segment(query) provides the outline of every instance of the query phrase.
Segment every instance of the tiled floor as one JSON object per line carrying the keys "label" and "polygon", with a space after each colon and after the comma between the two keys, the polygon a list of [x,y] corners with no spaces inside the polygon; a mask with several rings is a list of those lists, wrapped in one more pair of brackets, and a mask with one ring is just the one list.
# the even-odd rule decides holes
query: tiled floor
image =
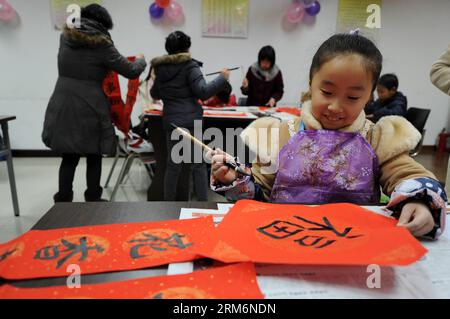
{"label": "tiled floor", "polygon": [[[0,163],[0,243],[10,240],[27,231],[53,206],[52,196],[57,191],[57,178],[60,159],[56,158],[14,158],[14,164],[21,216],[19,218],[13,217],[13,211],[5,161]],[[123,186],[120,187],[116,197],[116,201],[145,201],[147,196],[146,191],[151,182],[145,169],[139,161],[135,161],[131,171]],[[430,149],[426,149],[415,159],[427,168],[434,172],[439,180],[445,181],[448,157],[448,153],[436,153]],[[84,201],[83,194],[85,187],[85,160],[81,160],[77,170],[74,183],[74,201]],[[108,158],[103,161],[102,185],[105,181],[113,162],[112,158]],[[113,176],[110,188],[105,189],[103,197],[108,199],[123,160],[120,160]],[[226,201],[223,197],[210,192],[209,201]]]}
{"label": "tiled floor", "polygon": [[447,166],[449,158],[449,152],[436,152],[432,147],[427,147],[423,149],[415,159],[417,161],[423,165],[426,168],[431,171],[436,175],[437,179],[443,183],[445,183],[446,176],[447,172]]}
{"label": "tiled floor", "polygon": [[[0,162],[0,243],[10,240],[27,231],[53,206],[53,195],[57,190],[58,173],[60,158],[14,158],[14,167],[18,192],[20,211],[20,218],[14,217],[6,165],[6,162]],[[116,196],[116,201],[146,201],[148,187],[151,182],[145,169],[139,161],[135,161],[130,172],[124,183],[119,189]],[[83,158],[77,168],[74,184],[74,201],[84,201],[86,163]],[[124,159],[120,159],[115,169],[109,188],[104,190],[103,198],[109,199],[111,192]],[[111,158],[103,159],[102,184],[103,186],[113,162]],[[209,201],[226,201],[223,197],[210,192]]]}

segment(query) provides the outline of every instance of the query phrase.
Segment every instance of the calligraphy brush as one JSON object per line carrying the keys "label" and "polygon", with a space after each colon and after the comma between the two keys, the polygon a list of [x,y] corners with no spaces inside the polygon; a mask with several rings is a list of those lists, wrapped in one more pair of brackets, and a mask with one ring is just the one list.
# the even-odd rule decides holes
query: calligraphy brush
{"label": "calligraphy brush", "polygon": [[[207,74],[204,76],[209,76],[219,74],[223,72],[221,71],[217,71],[219,72],[215,72]],[[232,71],[240,69],[240,67],[234,67],[236,68],[227,69],[228,71]]]}
{"label": "calligraphy brush", "polygon": [[[178,127],[172,123],[170,123],[170,125],[184,136],[189,138],[190,139],[196,144],[201,147],[205,149],[209,152],[213,152],[214,150],[187,132],[183,129]],[[225,162],[224,165],[228,167],[233,169],[239,173],[246,176],[251,176],[251,174],[247,173],[240,165],[235,158],[234,162]],[[232,157],[231,155],[225,152],[224,153],[229,156]]]}

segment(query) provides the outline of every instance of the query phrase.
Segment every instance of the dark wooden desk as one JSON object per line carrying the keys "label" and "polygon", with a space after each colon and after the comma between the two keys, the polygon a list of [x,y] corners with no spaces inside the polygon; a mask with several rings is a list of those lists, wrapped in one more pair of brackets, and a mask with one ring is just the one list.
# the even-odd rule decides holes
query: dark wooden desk
{"label": "dark wooden desk", "polygon": [[10,142],[8,128],[8,122],[17,118],[14,116],[4,116],[0,115],[0,124],[3,136],[4,149],[0,149],[0,157],[6,156],[8,173],[10,185],[12,200],[13,204],[14,214],[17,218],[20,215],[18,201],[16,185],[13,166],[11,147]]}
{"label": "dark wooden desk", "polygon": [[[164,132],[162,122],[162,116],[146,114],[144,118],[148,132],[150,136],[150,141],[153,145],[155,152],[156,167],[155,174],[148,190],[147,201],[164,201],[163,189],[166,167],[167,151]],[[237,129],[240,128],[244,129],[256,119],[238,118],[223,118],[205,117],[203,123],[203,130],[210,128],[217,128],[222,132],[225,139],[223,149],[230,154],[235,155],[238,148],[244,148],[247,155],[249,152],[246,146],[242,145],[241,140],[235,137],[233,143],[234,146],[232,150],[225,146],[230,143],[226,141],[227,137],[225,133],[227,128]],[[179,179],[177,191],[177,200],[182,201],[189,201],[189,179],[190,171],[187,164],[185,164]],[[211,141],[204,141],[206,145]]]}
{"label": "dark wooden desk", "polygon": [[[181,208],[194,208],[217,209],[217,203],[195,202],[155,202],[129,203],[114,202],[110,203],[59,203],[52,207],[38,222],[32,229],[35,230],[44,230],[85,226],[92,225],[113,224],[152,221],[169,220],[178,219]],[[148,269],[88,275],[82,276],[81,283],[88,284],[129,280],[160,275],[166,275],[167,270],[167,266]],[[67,278],[63,277],[59,278],[54,278],[7,282],[16,286],[25,288],[40,287],[45,287],[59,285],[66,285]]]}

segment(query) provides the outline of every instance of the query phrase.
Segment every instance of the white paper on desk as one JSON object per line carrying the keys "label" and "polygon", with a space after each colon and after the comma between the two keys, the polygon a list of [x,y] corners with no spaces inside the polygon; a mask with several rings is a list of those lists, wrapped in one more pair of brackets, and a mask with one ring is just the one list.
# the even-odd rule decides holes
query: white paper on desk
{"label": "white paper on desk", "polygon": [[[223,218],[227,211],[223,213],[218,210],[210,209],[202,209],[182,208],[180,214],[180,220],[187,219],[197,218],[205,216],[213,216],[214,223],[217,225]],[[183,263],[173,263],[168,265],[167,275],[171,275],[192,273],[194,270],[194,262],[185,262]]]}
{"label": "white paper on desk", "polygon": [[338,298],[372,299],[383,298],[435,298],[430,281],[419,267],[414,266],[393,268],[389,267],[381,267],[381,288],[368,289],[367,280],[372,273],[367,271],[367,267],[323,266],[301,266],[279,265],[256,265],[258,285],[267,299],[292,298],[300,298],[304,299],[327,298],[333,299]]}
{"label": "white paper on desk", "polygon": [[282,121],[287,121],[292,120],[297,118],[299,117],[292,114],[283,112],[277,112],[269,115],[269,116],[276,118]]}
{"label": "white paper on desk", "polygon": [[229,212],[228,211],[235,205],[231,203],[229,203],[231,204],[225,203],[218,203],[217,205],[219,213],[225,214]]}
{"label": "white paper on desk", "polygon": [[189,219],[203,217],[209,216],[213,216],[214,223],[217,224],[223,219],[223,217],[226,213],[227,212],[222,212],[218,210],[210,209],[198,209],[186,208],[182,208],[180,214],[180,218],[178,219]]}
{"label": "white paper on desk", "polygon": [[[366,283],[368,276],[372,273],[367,273],[367,267],[307,266],[273,265],[257,265],[258,283],[265,297],[270,299],[285,298],[375,298],[450,298],[450,269],[446,266],[450,264],[450,239],[447,231],[438,241],[422,241],[422,243],[429,251],[424,257],[413,265],[402,267],[381,267],[381,289],[369,289]],[[367,206],[365,208],[382,215],[390,215],[383,208]],[[450,221],[449,215],[446,221]]]}
{"label": "white paper on desk", "polygon": [[[422,270],[430,279],[433,287],[433,291],[437,292],[438,298],[450,298],[450,239],[443,235],[437,241],[421,242],[428,249],[428,253],[417,263]],[[449,218],[447,215],[447,221]]]}

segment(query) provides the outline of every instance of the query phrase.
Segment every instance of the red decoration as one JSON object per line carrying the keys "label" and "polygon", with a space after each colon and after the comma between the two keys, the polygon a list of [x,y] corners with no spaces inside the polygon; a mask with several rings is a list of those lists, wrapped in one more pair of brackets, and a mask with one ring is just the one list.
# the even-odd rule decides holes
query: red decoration
{"label": "red decoration", "polygon": [[19,288],[9,285],[0,286],[0,299],[88,299],[203,299],[261,299],[263,296],[257,285],[256,274],[252,263],[243,263],[234,265],[210,269],[203,271],[197,271],[187,275],[164,276],[101,284],[83,284],[77,289],[70,289],[66,286],[27,289]]}
{"label": "red decoration", "polygon": [[411,264],[421,258],[428,251],[409,232],[406,228],[396,226],[397,220],[373,213],[353,204],[331,204],[313,207],[300,205],[272,204],[243,200],[234,205],[216,229],[215,238],[204,243],[196,253],[224,262],[236,262],[249,261],[261,263],[316,265],[365,265],[374,264],[386,266]]}
{"label": "red decoration", "polygon": [[[135,104],[139,86],[139,78],[128,80],[128,90],[125,104],[122,99],[120,85],[118,75],[115,71],[110,71],[107,75],[103,83],[103,90],[111,104],[111,117],[114,125],[127,136],[130,129],[130,120],[134,104]],[[128,61],[135,61],[136,57],[129,57]]]}
{"label": "red decoration", "polygon": [[67,266],[71,264],[77,264],[81,269],[82,274],[98,273],[146,268],[176,262],[191,261],[199,257],[195,253],[196,245],[203,241],[214,228],[212,217],[194,219],[139,223],[92,226],[40,231],[34,230],[28,232],[16,239],[0,246],[0,277],[9,280],[68,276]]}

